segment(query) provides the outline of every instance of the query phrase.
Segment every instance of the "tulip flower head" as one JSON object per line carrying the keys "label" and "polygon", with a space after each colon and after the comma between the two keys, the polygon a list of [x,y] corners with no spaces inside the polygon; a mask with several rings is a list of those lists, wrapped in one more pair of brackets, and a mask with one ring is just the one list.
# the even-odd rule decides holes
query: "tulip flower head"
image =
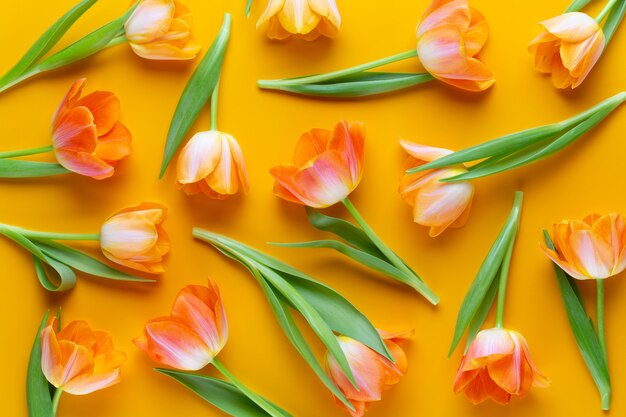
{"label": "tulip flower head", "polygon": [[276,181],[274,191],[277,196],[289,201],[315,208],[322,208],[331,206],[345,199],[358,185],[362,177],[363,165],[365,130],[363,124],[340,121],[332,131],[321,129],[313,129],[302,136],[296,147],[293,159],[293,164],[273,167],[270,172]]}
{"label": "tulip flower head", "polygon": [[131,154],[131,135],[127,128],[120,122],[120,102],[113,92],[97,91],[81,98],[85,78],[74,83],[56,111],[52,121],[52,139],[55,156],[59,164],[70,171],[97,179],[103,179],[113,176],[115,163]]}
{"label": "tulip flower head", "polygon": [[216,284],[210,280],[208,287],[193,285],[187,286],[180,291],[176,297],[169,317],[162,317],[151,320],[145,324],[144,335],[134,340],[135,345],[146,353],[153,361],[181,370],[198,370],[207,366],[225,345],[228,337],[228,325],[219,290]]}
{"label": "tulip flower head", "polygon": [[60,331],[55,317],[42,332],[41,337],[42,356],[41,361],[42,371],[48,381],[56,388],[74,395],[84,395],[114,385],[120,381],[120,368],[126,359],[125,353],[114,350],[111,336],[106,331],[93,331],[85,321],[73,321]]}
{"label": "tulip flower head", "polygon": [[[424,226],[430,227],[429,236],[436,237],[449,227],[462,227],[465,223],[470,211],[475,188],[471,182],[443,182],[439,180],[462,174],[468,170],[462,165],[448,167],[428,170],[404,175],[400,183],[399,192],[402,197],[413,209],[414,222]],[[421,145],[402,140],[400,144],[410,156],[406,163],[406,168],[413,168],[435,160],[451,153],[449,150]]]}
{"label": "tulip flower head", "polygon": [[262,28],[270,39],[282,40],[294,36],[298,36],[311,42],[321,36],[332,37],[337,35],[342,22],[335,0],[269,0],[267,7],[257,24],[257,28]]}
{"label": "tulip flower head", "polygon": [[209,197],[217,199],[223,199],[238,192],[241,187],[246,193],[249,189],[247,172],[242,151],[236,140],[230,135],[217,131],[208,131],[195,134],[186,145],[180,154],[177,167],[177,182],[180,188],[189,195],[202,193]]}
{"label": "tulip flower head", "polygon": [[463,392],[474,405],[489,399],[503,405],[508,403],[512,397],[522,397],[528,394],[532,386],[539,387],[547,387],[550,383],[548,379],[539,372],[532,361],[527,343],[522,335],[517,332],[500,328],[495,328],[480,331],[470,346],[460,365],[454,384],[454,390],[456,394]]}
{"label": "tulip flower head", "polygon": [[336,398],[337,404],[349,411],[353,417],[362,417],[371,402],[380,401],[382,397],[382,392],[396,385],[406,373],[408,368],[408,361],[405,353],[398,343],[401,340],[409,338],[413,332],[389,333],[378,330],[395,361],[394,364],[386,358],[360,342],[346,336],[339,336],[337,340],[348,361],[350,368],[354,375],[358,385],[358,389],[355,388],[343,372],[337,361],[329,352],[326,356],[326,364],[327,372],[333,381],[354,407],[355,411],[349,410]]}
{"label": "tulip flower head", "polygon": [[491,72],[482,62],[475,58],[487,41],[488,35],[488,26],[483,15],[475,9],[470,7],[467,0],[434,0],[424,14],[417,28],[417,52],[420,60],[425,69],[436,78],[446,83],[467,91],[483,91],[490,87],[495,81]]}
{"label": "tulip flower head", "polygon": [[161,226],[167,213],[167,208],[159,204],[143,202],[139,205],[127,208],[112,215],[102,226],[100,236],[101,249],[106,257],[116,263],[135,270],[151,273],[159,273],[163,272],[162,258],[169,252],[170,245],[169,238]]}
{"label": "tulip flower head", "polygon": [[625,220],[622,215],[613,213],[601,216],[597,214],[588,215],[582,221],[576,220],[564,221],[553,226],[552,240],[556,250],[551,250],[542,243],[541,248],[548,257],[568,274],[574,278],[581,280],[596,279],[604,279],[618,274],[626,269],[626,231]]}
{"label": "tulip flower head", "polygon": [[529,44],[529,51],[535,55],[535,68],[542,73],[552,74],[552,81],[556,88],[564,89],[569,87],[573,89],[579,86],[587,76],[603,52],[606,41],[602,29],[594,19],[585,13],[577,12],[570,12],[544,21],[540,23],[544,30]]}
{"label": "tulip flower head", "polygon": [[193,42],[191,33],[192,17],[190,10],[178,0],[142,0],[125,23],[125,35],[135,53],[141,57],[152,60],[189,60],[195,58],[201,47]]}

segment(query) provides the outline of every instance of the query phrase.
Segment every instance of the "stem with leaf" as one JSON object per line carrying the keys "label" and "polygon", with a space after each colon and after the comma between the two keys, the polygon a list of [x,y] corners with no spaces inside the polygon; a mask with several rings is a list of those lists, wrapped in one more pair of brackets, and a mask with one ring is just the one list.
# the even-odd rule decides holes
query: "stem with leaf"
{"label": "stem with leaf", "polygon": [[605,297],[604,294],[604,279],[596,279],[597,293],[597,318],[596,316],[597,324],[597,330],[598,340],[602,351],[604,355],[604,359],[606,364],[608,365],[608,359],[605,335],[604,302]]}
{"label": "stem with leaf", "polygon": [[210,131],[217,131],[217,112],[219,93],[219,78],[211,96],[210,107]]}
{"label": "stem with leaf", "polygon": [[53,416],[55,416],[56,417],[60,398],[63,391],[62,389],[56,389],[54,395],[52,399],[52,406]]}
{"label": "stem with leaf", "polygon": [[76,234],[45,232],[33,231],[14,226],[4,224],[0,224],[0,233],[2,233],[2,229],[8,229],[15,233],[17,233],[29,239],[46,240],[78,241],[100,241],[100,234],[97,233],[93,234]]}
{"label": "stem with leaf", "polygon": [[616,4],[618,0],[609,0],[605,6],[595,19],[598,23],[601,23],[612,10],[613,8]]}
{"label": "stem with leaf", "polygon": [[34,155],[53,151],[53,146],[51,145],[41,147],[21,150],[2,152],[0,152],[0,159],[14,158],[17,157]]}
{"label": "stem with leaf", "polygon": [[516,235],[512,235],[509,245],[501,266],[500,273],[498,288],[497,310],[496,317],[496,322],[495,327],[499,328],[503,328],[503,320],[504,304],[507,284],[511,261],[515,240]]}

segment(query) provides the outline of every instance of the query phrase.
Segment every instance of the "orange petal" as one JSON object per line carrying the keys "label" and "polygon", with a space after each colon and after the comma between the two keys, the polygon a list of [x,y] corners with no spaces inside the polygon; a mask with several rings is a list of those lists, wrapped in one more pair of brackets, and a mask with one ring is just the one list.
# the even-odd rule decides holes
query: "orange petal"
{"label": "orange petal", "polygon": [[604,32],[600,31],[586,42],[575,45],[567,43],[563,43],[560,50],[562,63],[569,71],[572,76],[577,80],[572,84],[572,88],[576,88],[583,82],[602,54],[605,44]]}
{"label": "orange petal", "polygon": [[405,151],[410,155],[415,158],[421,161],[430,162],[453,153],[451,150],[423,145],[401,139],[400,144]]}
{"label": "orange petal", "polygon": [[569,12],[539,23],[549,32],[553,35],[566,42],[580,42],[592,36],[600,30],[598,23],[587,14],[579,12]]}
{"label": "orange petal", "polygon": [[59,121],[57,128],[53,131],[53,135],[52,139],[55,150],[62,150],[76,152],[83,152],[92,153],[95,149],[97,141],[97,133],[95,125],[93,123],[93,116],[89,110],[84,107],[77,107],[65,112]]}
{"label": "orange petal", "polygon": [[[542,73],[550,73],[552,72],[555,59],[559,59],[559,41],[548,41],[530,45],[529,49],[535,54],[535,69]],[[543,37],[543,33],[540,37]]]}
{"label": "orange petal", "polygon": [[335,0],[308,0],[309,7],[316,13],[322,17],[322,19],[317,27],[318,31],[323,25],[324,27],[322,34],[331,37],[337,33],[341,25],[341,17]]}
{"label": "orange petal", "polygon": [[132,136],[129,130],[121,123],[116,123],[110,131],[105,135],[100,137],[96,146],[95,153],[96,156],[106,162],[110,163],[118,161],[128,156],[132,153],[132,149],[131,144],[132,140]]}
{"label": "orange petal", "polygon": [[116,384],[120,381],[120,373],[119,369],[112,370],[112,372],[94,375],[82,375],[70,381],[63,387],[63,391],[73,395],[85,395],[101,389],[103,389]]}
{"label": "orange petal", "polygon": [[313,129],[302,135],[296,146],[293,158],[294,165],[301,166],[307,164],[312,159],[320,155],[327,149],[331,136],[331,131],[324,129]]}
{"label": "orange petal", "polygon": [[269,0],[268,4],[264,12],[257,23],[256,27],[259,28],[262,26],[268,24],[272,20],[282,28],[277,20],[276,16],[280,11],[283,7],[285,3],[285,0]]}
{"label": "orange petal", "polygon": [[146,43],[159,38],[167,32],[174,17],[175,7],[173,0],[142,0],[125,23],[125,31],[126,37],[131,43]]}
{"label": "orange petal", "polygon": [[236,193],[239,190],[238,169],[231,155],[230,138],[225,135],[220,135],[221,143],[221,155],[218,159],[218,164],[206,179],[206,181],[210,188],[219,194],[224,195],[231,195]]}
{"label": "orange petal", "polygon": [[190,60],[195,58],[201,49],[201,45],[192,44],[188,44],[183,47],[177,47],[168,43],[161,43],[157,41],[157,43],[139,44],[130,44],[134,52],[139,56],[146,59],[155,60]]}
{"label": "orange petal", "polygon": [[466,59],[466,53],[461,31],[457,26],[446,24],[434,28],[426,32],[418,38],[417,49],[418,55],[421,62],[424,67],[428,72],[437,77],[452,74],[459,74],[465,72],[467,68]]}
{"label": "orange petal", "polygon": [[515,345],[513,340],[507,331],[503,329],[494,328],[480,331],[470,346],[466,354],[467,359],[461,369],[464,371],[481,368],[497,361],[508,355],[514,353]]}
{"label": "orange petal", "polygon": [[60,387],[63,387],[75,378],[86,375],[90,375],[93,371],[93,357],[87,347],[65,340],[59,340],[59,344],[62,360],[61,365],[63,368],[63,373]]}
{"label": "orange petal", "polygon": [[120,117],[120,102],[118,98],[114,93],[106,91],[96,91],[80,99],[76,104],[78,106],[84,106],[93,114],[93,123],[96,125],[97,135],[100,136],[106,135],[118,122]]}
{"label": "orange petal", "polygon": [[610,276],[613,268],[613,257],[612,248],[598,236],[591,231],[587,230],[580,230],[573,234],[571,240],[572,248],[575,255],[576,264],[580,265],[581,271],[585,271],[587,275],[596,279],[602,279]]}
{"label": "orange petal", "polygon": [[471,57],[477,54],[483,48],[487,41],[489,33],[488,25],[485,18],[479,11],[473,8],[470,8],[471,19],[469,27],[463,35],[466,52],[467,56]]}
{"label": "orange petal", "polygon": [[428,31],[442,25],[448,25],[456,27],[464,31],[470,26],[471,14],[467,0],[451,0],[443,1],[435,0],[426,11],[418,27],[417,36],[419,37]]}
{"label": "orange petal", "polygon": [[42,354],[41,363],[42,371],[47,380],[54,386],[58,388],[62,383],[63,372],[62,363],[62,356],[55,332],[52,325],[48,325],[41,333],[41,338]]}
{"label": "orange petal", "polygon": [[207,177],[214,171],[220,160],[223,154],[223,142],[219,133],[214,131],[208,132],[201,132],[194,135],[184,147],[179,156],[177,167],[177,179],[180,184],[186,184],[195,183]]}
{"label": "orange petal", "polygon": [[98,180],[109,178],[114,174],[114,168],[91,153],[79,152],[78,153],[69,151],[57,150],[55,153],[56,158],[60,165],[69,170],[78,174],[91,177]]}
{"label": "orange petal", "polygon": [[335,150],[342,155],[351,175],[351,182],[355,188],[360,181],[362,176],[364,153],[365,128],[362,123],[348,123],[344,121],[340,121],[334,128],[331,139],[328,145],[328,150]]}
{"label": "orange petal", "polygon": [[67,111],[74,106],[76,102],[82,93],[83,88],[86,78],[82,78],[75,82],[71,87],[60,104],[55,113],[53,117],[52,124],[52,130],[54,131],[58,127],[58,123],[60,119],[65,113]]}
{"label": "orange petal", "polygon": [[293,34],[307,34],[316,28],[321,19],[320,15],[314,13],[309,5],[308,0],[284,0],[284,4],[277,16],[281,24],[285,30]]}
{"label": "orange petal", "polygon": [[294,166],[281,165],[270,168],[270,173],[276,181],[274,188],[274,192],[277,196],[296,203],[306,205],[310,205],[315,204],[310,200],[305,198],[293,182],[293,177],[298,171],[298,167]]}
{"label": "orange petal", "polygon": [[467,66],[463,71],[457,74],[446,74],[438,77],[441,81],[467,91],[477,92],[486,90],[496,82],[490,69],[480,61],[474,58],[468,58],[466,62]]}

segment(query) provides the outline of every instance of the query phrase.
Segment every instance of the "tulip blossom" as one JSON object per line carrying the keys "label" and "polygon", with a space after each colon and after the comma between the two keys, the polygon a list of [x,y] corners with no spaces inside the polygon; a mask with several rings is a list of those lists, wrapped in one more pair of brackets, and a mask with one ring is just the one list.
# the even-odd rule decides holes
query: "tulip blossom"
{"label": "tulip blossom", "polygon": [[535,55],[535,67],[539,72],[551,74],[553,83],[557,88],[564,89],[570,87],[574,89],[582,83],[600,57],[605,47],[605,36],[598,22],[588,15],[580,12],[570,12],[544,21],[540,23],[544,30],[529,44],[529,51]]}
{"label": "tulip blossom", "polygon": [[[456,182],[446,183],[439,180],[466,173],[467,169],[462,165],[457,165],[449,167],[422,171],[403,175],[399,188],[399,193],[406,202],[413,207],[414,222],[430,228],[429,236],[436,237],[449,227],[462,227],[465,223],[469,214],[474,193],[474,185],[470,182]],[[415,168],[452,153],[450,150],[421,145],[402,140],[400,144],[410,156],[407,160],[405,168],[410,169]]]}
{"label": "tulip blossom", "polygon": [[362,178],[365,130],[363,124],[340,121],[332,131],[321,129],[313,129],[302,136],[296,147],[292,164],[273,167],[270,172],[276,181],[274,191],[277,196],[289,201],[315,208],[322,208],[331,206],[343,200],[356,188]]}
{"label": "tulip blossom", "polygon": [[219,290],[216,284],[210,280],[208,287],[193,285],[187,286],[180,291],[176,297],[169,317],[159,317],[146,322],[144,335],[133,342],[154,361],[181,370],[200,370],[209,364],[225,345],[228,337],[228,326]]}
{"label": "tulip blossom", "polygon": [[132,269],[150,273],[158,273],[163,272],[163,256],[169,252],[170,245],[169,238],[161,226],[167,212],[167,208],[159,204],[143,202],[139,205],[127,208],[116,213],[106,220],[102,226],[100,236],[100,243],[102,251],[107,258],[114,262]]}
{"label": "tulip blossom", "polygon": [[193,42],[191,33],[192,17],[190,10],[182,3],[176,0],[142,0],[125,23],[125,33],[130,45],[135,53],[144,58],[154,60],[187,60],[195,58],[201,47]]}
{"label": "tulip blossom", "polygon": [[71,88],[56,111],[52,121],[52,135],[53,147],[56,158],[63,167],[76,173],[98,179],[110,178],[114,173],[114,166],[116,162],[131,154],[131,135],[127,128],[120,122],[120,102],[113,92],[97,91],[81,98],[82,91],[85,79],[79,79]]}
{"label": "tulip blossom", "polygon": [[75,395],[84,395],[114,385],[120,381],[120,368],[126,359],[125,354],[114,350],[111,336],[106,331],[93,331],[85,321],[73,321],[60,331],[58,329],[56,318],[41,332],[41,347],[42,351],[41,364],[43,373],[48,381],[59,390]]}
{"label": "tulip blossom", "polygon": [[294,35],[309,41],[314,40],[321,36],[332,37],[337,35],[342,22],[335,0],[269,0],[267,7],[257,24],[257,28],[262,28],[270,39],[282,40]]}
{"label": "tulip blossom", "polygon": [[473,404],[478,404],[490,399],[500,404],[507,404],[512,397],[523,397],[529,393],[531,386],[540,387],[547,387],[550,383],[548,379],[540,373],[532,361],[527,343],[521,333],[501,328],[492,328],[479,332],[466,353],[459,368],[454,384],[454,393],[464,392]]}
{"label": "tulip blossom", "polygon": [[407,372],[408,364],[406,354],[398,344],[400,340],[410,337],[412,332],[395,333],[395,334],[379,331],[387,347],[393,356],[395,363],[393,363],[383,356],[358,341],[346,336],[337,337],[340,346],[346,357],[357,382],[356,389],[347,377],[334,357],[328,352],[326,356],[327,371],[333,381],[354,407],[354,411],[347,409],[342,402],[336,399],[337,404],[348,410],[353,417],[362,417],[371,402],[380,401],[382,397],[382,392],[396,385]]}
{"label": "tulip blossom", "polygon": [[444,82],[464,90],[473,91],[483,91],[490,87],[495,81],[491,72],[482,62],[475,58],[487,41],[488,35],[488,26],[483,15],[475,9],[470,7],[467,0],[434,0],[424,14],[417,28],[417,53],[422,64],[427,71],[436,78]]}
{"label": "tulip blossom", "polygon": [[217,131],[208,131],[195,134],[186,145],[179,156],[177,170],[177,183],[188,196],[202,192],[210,198],[222,199],[237,193],[241,187],[246,193],[249,188],[246,168],[242,151],[238,143],[231,135]]}
{"label": "tulip blossom", "polygon": [[597,279],[604,279],[620,273],[626,269],[626,231],[625,220],[622,215],[613,213],[601,216],[597,214],[588,215],[582,221],[576,220],[563,221],[554,225],[552,239],[556,250],[551,250],[542,243],[541,248],[548,257],[572,277],[580,280]]}

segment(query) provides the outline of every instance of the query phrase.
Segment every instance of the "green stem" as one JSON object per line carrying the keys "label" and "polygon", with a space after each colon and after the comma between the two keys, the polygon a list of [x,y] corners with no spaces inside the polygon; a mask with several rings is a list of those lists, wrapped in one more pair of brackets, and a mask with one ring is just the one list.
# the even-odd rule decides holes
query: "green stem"
{"label": "green stem", "polygon": [[219,79],[213,91],[211,96],[210,111],[210,131],[217,131],[217,113],[219,93]]}
{"label": "green stem", "polygon": [[258,86],[263,89],[271,89],[279,87],[303,85],[308,84],[319,83],[354,74],[359,73],[378,67],[406,59],[410,58],[417,57],[417,52],[415,48],[411,50],[387,57],[349,68],[328,73],[294,78],[274,80],[258,80]]}
{"label": "green stem", "polygon": [[0,159],[4,159],[32,155],[44,153],[49,152],[54,150],[52,145],[42,147],[29,149],[19,150],[14,151],[0,152]]}
{"label": "green stem", "polygon": [[234,376],[217,358],[214,358],[212,362],[216,369],[238,389],[251,400],[255,403],[270,415],[274,417],[285,417],[283,413],[263,398],[249,389],[237,379]]}
{"label": "green stem", "polygon": [[56,417],[59,403],[60,398],[63,391],[62,389],[56,389],[52,400],[52,404],[53,416],[55,416]]}
{"label": "green stem", "polygon": [[601,348],[604,355],[605,362],[608,364],[607,352],[605,336],[604,304],[604,279],[596,279],[597,291],[597,328],[598,340]]}
{"label": "green stem", "polygon": [[600,24],[611,11],[617,2],[617,0],[609,0],[605,6],[595,19]]}
{"label": "green stem", "polygon": [[23,236],[30,239],[53,240],[59,240],[68,241],[72,240],[77,241],[88,241],[93,240],[97,241],[100,240],[100,236],[98,233],[92,234],[73,234],[46,232],[35,231],[29,230],[14,226],[4,224],[0,224],[0,226],[9,229],[14,232]]}
{"label": "green stem", "polygon": [[252,3],[253,0],[247,0],[245,11],[245,17],[249,17],[250,15],[250,14]]}
{"label": "green stem", "polygon": [[[350,198],[345,198],[342,202],[348,211],[377,248],[381,251],[393,266],[405,273],[415,277],[414,272],[409,268],[407,266],[401,258],[397,255],[384,243],[367,223],[349,199]],[[435,305],[439,302],[439,297],[428,287],[424,283],[424,288],[419,291],[430,302]],[[419,276],[415,278],[419,280]]]}

